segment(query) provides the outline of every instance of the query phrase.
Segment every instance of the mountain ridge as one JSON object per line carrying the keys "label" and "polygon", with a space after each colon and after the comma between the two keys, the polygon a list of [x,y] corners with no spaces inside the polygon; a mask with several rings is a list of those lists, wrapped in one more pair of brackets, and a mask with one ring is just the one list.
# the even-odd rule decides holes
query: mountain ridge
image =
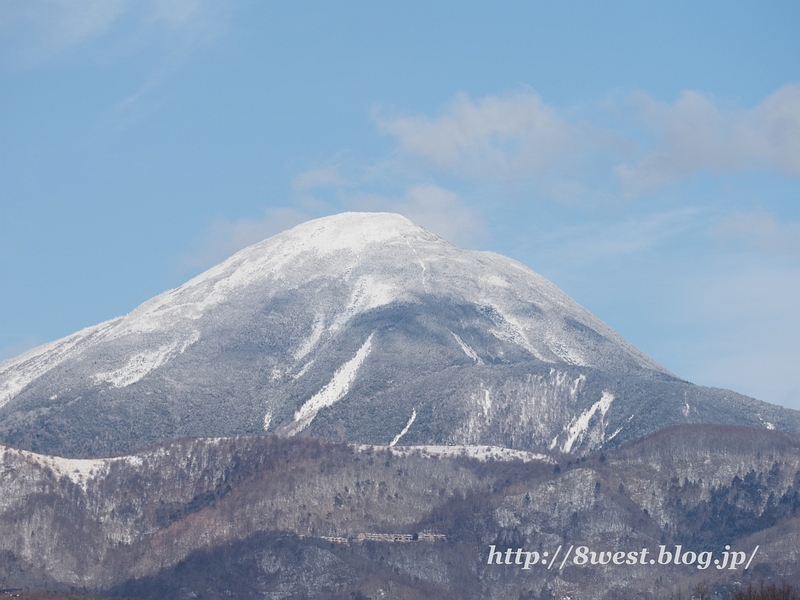
{"label": "mountain ridge", "polygon": [[[722,590],[767,576],[795,578],[800,511],[800,444],[781,432],[717,425],[680,425],[598,455],[579,458],[553,451],[524,462],[516,455],[432,455],[420,448],[371,448],[298,437],[258,436],[172,440],[126,456],[88,461],[56,459],[0,446],[3,501],[0,505],[0,586],[73,589],[147,598],[208,596],[255,598],[328,597],[366,585],[374,574],[400,574],[411,589],[435,585],[459,598],[509,598],[535,591],[537,597],[620,598],[637,592],[666,593],[703,581]],[[750,571],[709,568],[702,572],[692,565],[601,565],[576,563],[559,570],[486,564],[489,547],[553,551],[561,544],[616,551],[681,547],[693,552],[760,549]],[[414,535],[427,532],[441,537],[414,540]]]}

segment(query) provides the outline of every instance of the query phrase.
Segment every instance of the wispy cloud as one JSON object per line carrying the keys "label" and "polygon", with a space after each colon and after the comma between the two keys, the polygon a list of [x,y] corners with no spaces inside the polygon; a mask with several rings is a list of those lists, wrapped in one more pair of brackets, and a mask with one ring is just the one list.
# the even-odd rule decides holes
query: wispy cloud
{"label": "wispy cloud", "polygon": [[697,92],[687,91],[672,105],[659,102],[644,94],[637,94],[632,99],[636,112],[646,126],[657,133],[657,140],[653,148],[646,151],[645,156],[633,165],[620,165],[615,169],[627,194],[631,196],[652,191],[666,184],[701,172],[722,173],[735,173],[761,169],[773,170],[788,176],[800,176],[800,85],[787,85],[766,98],[757,106],[749,110],[724,107],[711,96]]}
{"label": "wispy cloud", "polygon": [[131,0],[85,0],[78,2],[67,0],[4,0],[0,4],[0,30],[5,41],[2,45],[3,56],[18,68],[28,68],[50,59],[66,50],[105,33],[130,9]]}
{"label": "wispy cloud", "polygon": [[132,118],[132,110],[146,96],[172,75],[194,51],[216,37],[223,31],[232,7],[230,0],[0,0],[0,61],[15,69],[32,69],[44,64],[77,57],[112,68],[131,54],[142,60],[144,79],[134,90],[115,104],[111,117],[117,125],[124,124]]}
{"label": "wispy cloud", "polygon": [[766,254],[800,254],[800,223],[783,223],[779,221],[771,214],[765,212],[749,213],[737,212],[720,221],[713,230],[715,237],[721,241],[737,243],[747,248],[752,248]]}
{"label": "wispy cloud", "polygon": [[230,0],[171,0],[163,1],[153,0],[151,9],[140,17],[141,28],[139,36],[140,43],[150,43],[155,39],[162,40],[163,52],[161,60],[148,79],[134,92],[116,104],[115,111],[119,117],[138,103],[137,102],[179,69],[192,53],[218,36],[224,30],[227,15],[231,9]]}
{"label": "wispy cloud", "polygon": [[600,221],[571,226],[561,227],[548,231],[537,232],[539,255],[549,255],[549,262],[565,267],[573,267],[595,263],[602,263],[613,257],[628,256],[645,252],[664,243],[669,243],[686,231],[698,226],[701,211],[693,206],[672,211],[648,214],[610,222]]}

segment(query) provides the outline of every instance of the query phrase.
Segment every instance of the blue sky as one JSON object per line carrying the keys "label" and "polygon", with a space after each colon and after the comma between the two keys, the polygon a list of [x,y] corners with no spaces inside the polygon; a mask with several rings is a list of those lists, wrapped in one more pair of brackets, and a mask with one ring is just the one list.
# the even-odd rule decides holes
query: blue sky
{"label": "blue sky", "polygon": [[0,0],[0,360],[128,311],[245,246],[304,220],[347,210],[398,211],[458,245],[510,255],[548,278],[668,369],[692,382],[730,389],[800,409],[800,27],[800,4],[793,2],[261,2],[242,0]]}

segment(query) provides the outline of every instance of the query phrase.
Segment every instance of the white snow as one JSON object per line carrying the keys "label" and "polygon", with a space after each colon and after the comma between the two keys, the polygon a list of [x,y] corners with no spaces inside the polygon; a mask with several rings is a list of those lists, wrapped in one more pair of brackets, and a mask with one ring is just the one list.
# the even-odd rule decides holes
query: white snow
{"label": "white snow", "polygon": [[125,387],[132,384],[141,379],[146,375],[166,362],[175,347],[172,344],[158,349],[139,353],[130,358],[128,362],[122,367],[113,371],[94,374],[94,379],[99,383],[104,381],[111,383],[114,387],[119,388]]}
{"label": "white snow", "polygon": [[[214,307],[231,299],[238,291],[256,282],[271,278],[280,280],[292,275],[298,256],[303,253],[320,256],[346,251],[357,255],[373,245],[415,239],[421,232],[429,238],[435,238],[401,215],[382,213],[345,213],[309,222],[240,251],[229,259],[199,275],[180,287],[163,293],[142,304],[129,314],[44,345],[13,359],[0,363],[0,406],[4,405],[29,384],[65,360],[76,357],[76,352],[94,344],[136,335],[176,330],[176,323],[198,320]],[[161,353],[157,350],[143,350],[129,360],[131,364],[97,375],[122,387],[147,372],[146,364],[160,365]],[[338,324],[345,322],[355,313],[388,303],[393,299],[392,288],[383,281],[363,281],[366,292],[357,298]],[[358,262],[358,255],[348,260]]]}
{"label": "white snow", "polygon": [[773,430],[775,429],[775,425],[773,423],[766,421],[762,418],[760,414],[757,414],[758,417],[760,421],[765,427],[765,428],[769,430]]}
{"label": "white snow", "polygon": [[116,388],[126,387],[140,380],[149,373],[166,363],[172,356],[183,353],[188,347],[199,339],[199,332],[194,332],[188,339],[182,342],[177,341],[153,350],[146,350],[136,354],[129,359],[125,365],[118,369],[112,371],[98,373],[93,376],[96,382],[109,382]]}
{"label": "white snow", "polygon": [[514,318],[501,312],[499,308],[495,306],[491,306],[490,316],[496,328],[490,331],[496,338],[521,346],[538,359],[547,362],[554,362],[547,358],[536,348],[532,345],[520,323]]}
{"label": "white snow", "polygon": [[426,281],[425,277],[426,273],[426,267],[422,260],[421,260],[417,251],[411,244],[409,240],[404,236],[402,236],[408,246],[414,254],[422,270],[421,277],[421,281],[425,292],[429,294],[429,290]]}
{"label": "white snow", "polygon": [[324,324],[325,316],[322,312],[315,316],[311,334],[309,336],[294,353],[295,360],[299,361],[312,351],[320,339],[324,330]]}
{"label": "white snow", "polygon": [[451,333],[461,348],[464,353],[471,359],[478,364],[483,364],[482,360],[472,348],[461,339],[458,335],[451,331]]}
{"label": "white snow", "polygon": [[27,451],[0,446],[0,462],[4,461],[7,455],[17,455],[33,461],[43,468],[48,468],[58,477],[66,476],[74,483],[81,486],[85,490],[89,480],[107,472],[109,463],[114,460],[123,460],[121,459],[69,459],[56,456],[43,455]]}
{"label": "white snow", "polygon": [[371,351],[374,331],[359,349],[354,357],[337,369],[332,378],[319,392],[301,406],[294,414],[295,422],[289,430],[289,435],[294,435],[306,428],[321,409],[332,405],[338,401],[346,395],[360,367]]}
{"label": "white snow", "polygon": [[128,455],[119,458],[118,460],[124,461],[133,466],[137,467],[141,466],[144,462],[141,456],[137,455]]}
{"label": "white snow", "polygon": [[587,362],[578,348],[564,343],[555,335],[551,334],[546,337],[545,341],[548,348],[553,354],[565,362],[569,364],[580,366],[588,366]]}
{"label": "white snow", "polygon": [[487,419],[491,411],[492,406],[492,402],[490,390],[483,388],[484,395],[483,400],[481,404],[481,407],[483,411],[484,419]]}
{"label": "white snow", "polygon": [[115,324],[120,319],[114,319],[82,330],[64,338],[43,345],[28,351],[19,356],[0,363],[0,408],[23,390],[26,386],[80,351],[95,337],[100,336]]}
{"label": "white snow", "polygon": [[[420,446],[394,446],[389,448],[393,454],[400,456],[418,455],[427,458],[437,456],[450,458],[463,456],[473,458],[482,461],[496,460],[501,461],[520,460],[524,462],[537,461],[554,462],[552,458],[544,454],[487,445],[422,445]],[[372,450],[384,450],[388,447],[368,445],[357,445],[356,448],[361,451]]]}
{"label": "white snow", "polygon": [[401,238],[418,235],[419,227],[401,215],[389,213],[366,213],[350,212],[314,220],[302,224],[273,238],[283,237],[282,242],[292,248],[302,244],[306,250],[312,250],[320,254],[328,254],[343,250],[357,252],[363,251],[371,245],[384,243]]}
{"label": "white snow", "polygon": [[[601,424],[603,418],[608,411],[615,397],[609,392],[603,391],[601,398],[587,410],[571,422],[567,427],[568,436],[562,447],[563,452],[570,452],[575,442],[584,437],[588,430],[590,420],[599,410]],[[555,447],[556,438],[551,445],[551,448]]]}
{"label": "white snow", "polygon": [[350,298],[343,311],[335,316],[328,330],[335,331],[343,327],[354,315],[391,303],[396,297],[394,287],[378,280],[371,276],[362,276],[356,283]]}
{"label": "white snow", "polygon": [[[66,476],[75,484],[80,486],[85,492],[89,483],[94,479],[105,476],[109,471],[112,464],[116,462],[121,462],[136,467],[141,466],[144,462],[142,454],[128,455],[112,458],[84,459],[73,459],[56,456],[38,454],[33,452],[7,447],[0,445],[0,465],[10,456],[15,455],[34,462],[43,468],[51,470],[56,477],[60,478]],[[156,452],[164,452],[163,447]]]}
{"label": "white snow", "polygon": [[412,414],[409,420],[405,426],[397,436],[390,442],[389,446],[395,446],[400,439],[406,434],[416,418],[417,414],[416,410],[412,408]]}
{"label": "white snow", "polygon": [[296,374],[292,375],[293,380],[296,380],[303,376],[308,370],[314,362],[314,360],[310,360],[310,361],[304,364]]}
{"label": "white snow", "polygon": [[570,395],[574,397],[578,391],[586,382],[586,378],[585,374],[581,373],[574,381],[570,387]]}
{"label": "white snow", "polygon": [[511,285],[508,280],[500,276],[496,275],[490,275],[486,281],[488,285],[496,287],[507,288]]}
{"label": "white snow", "polygon": [[265,414],[264,418],[263,427],[264,431],[268,431],[268,429],[271,423],[272,417],[272,413],[273,412],[269,411]]}

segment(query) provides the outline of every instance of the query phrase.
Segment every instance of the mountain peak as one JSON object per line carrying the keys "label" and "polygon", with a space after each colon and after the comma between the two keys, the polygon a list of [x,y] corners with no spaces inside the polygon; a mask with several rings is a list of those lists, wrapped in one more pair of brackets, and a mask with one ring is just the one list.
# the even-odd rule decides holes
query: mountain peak
{"label": "mountain peak", "polygon": [[[217,436],[260,432],[312,435],[369,444],[475,444],[585,452],[672,424],[713,421],[732,414],[728,392],[708,392],[677,379],[544,278],[517,262],[493,253],[461,250],[399,215],[387,213],[345,213],[304,223],[245,249],[179,287],[147,301],[129,314],[41,347],[0,365],[0,442],[69,454],[105,454],[184,435]],[[724,422],[792,429],[799,420],[761,403]]]}
{"label": "mountain peak", "polygon": [[405,217],[395,213],[347,212],[305,222],[243,250],[232,258],[241,254],[248,257],[255,257],[273,253],[293,254],[303,252],[314,252],[318,254],[331,254],[339,251],[360,252],[375,244],[407,243],[408,238],[422,238],[429,242],[445,243],[444,241],[414,223]]}
{"label": "mountain peak", "polygon": [[344,248],[357,248],[364,244],[378,243],[408,235],[431,234],[402,215],[394,213],[380,212],[346,212],[305,222],[281,234],[294,239],[298,239],[305,243],[313,242],[323,248],[333,250]]}

